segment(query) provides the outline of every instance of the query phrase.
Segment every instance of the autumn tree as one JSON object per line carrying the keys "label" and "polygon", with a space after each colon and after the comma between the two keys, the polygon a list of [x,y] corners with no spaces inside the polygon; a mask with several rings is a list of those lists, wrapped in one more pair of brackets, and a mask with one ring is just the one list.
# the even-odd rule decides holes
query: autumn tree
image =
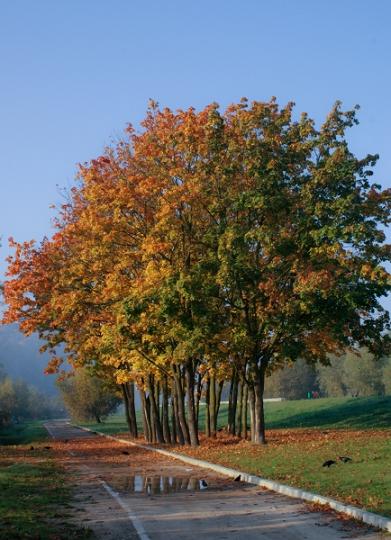
{"label": "autumn tree", "polygon": [[86,369],[78,369],[74,375],[62,380],[57,383],[59,388],[66,408],[72,418],[80,421],[94,420],[99,423],[117,408],[120,401],[113,388],[111,388],[100,379],[95,376]]}
{"label": "autumn tree", "polygon": [[[75,369],[90,365],[103,378],[122,385],[130,412],[136,383],[143,405],[144,430],[149,440],[198,444],[198,415],[200,396],[204,395],[207,407],[206,433],[215,435],[219,397],[225,380],[229,383],[229,431],[247,437],[247,410],[251,419],[251,441],[265,443],[263,400],[266,374],[297,361],[328,363],[330,354],[338,355],[365,346],[376,358],[387,352],[389,319],[378,299],[390,289],[390,278],[383,265],[390,260],[390,247],[384,243],[383,227],[390,222],[391,193],[370,180],[377,156],[355,157],[348,147],[345,132],[356,123],[356,111],[343,112],[338,102],[319,130],[305,113],[295,121],[292,104],[280,108],[275,101],[249,103],[245,98],[223,112],[213,103],[200,112],[161,110],[152,102],[138,134],[129,126],[126,137],[95,160],[81,166],[78,183],[59,212],[56,235],[38,245],[31,242],[16,244],[3,292],[9,307],[4,322],[18,322],[25,333],[37,331],[54,355],[49,370],[58,371],[62,360],[55,353],[58,344],[65,344],[65,356]],[[169,405],[173,414],[169,423]]]}

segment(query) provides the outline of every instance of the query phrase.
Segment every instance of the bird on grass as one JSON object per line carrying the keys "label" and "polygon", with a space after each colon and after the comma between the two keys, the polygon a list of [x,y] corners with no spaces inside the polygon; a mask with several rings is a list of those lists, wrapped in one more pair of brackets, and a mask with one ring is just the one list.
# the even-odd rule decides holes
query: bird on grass
{"label": "bird on grass", "polygon": [[201,486],[202,488],[206,488],[208,485],[206,481],[205,480],[201,480]]}
{"label": "bird on grass", "polygon": [[30,450],[34,450],[34,446],[30,446],[29,450],[32,451]]}
{"label": "bird on grass", "polygon": [[347,456],[339,456],[338,459],[344,463],[352,462],[352,458],[351,458]]}
{"label": "bird on grass", "polygon": [[237,482],[241,480],[241,475],[239,475],[233,480]]}
{"label": "bird on grass", "polygon": [[51,446],[44,446],[44,449],[48,450],[52,448]]}
{"label": "bird on grass", "polygon": [[122,451],[120,452],[124,455],[129,455],[129,452],[127,451]]}
{"label": "bird on grass", "polygon": [[336,461],[332,460],[328,460],[323,463],[322,467],[328,467],[328,468],[334,464],[336,464]]}

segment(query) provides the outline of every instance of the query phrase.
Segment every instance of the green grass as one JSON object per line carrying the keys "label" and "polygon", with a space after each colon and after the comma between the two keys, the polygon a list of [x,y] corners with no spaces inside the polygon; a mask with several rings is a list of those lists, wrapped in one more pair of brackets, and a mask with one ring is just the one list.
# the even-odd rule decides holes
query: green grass
{"label": "green grass", "polygon": [[[260,447],[246,442],[235,444],[216,443],[194,450],[187,448],[183,451],[194,456],[296,487],[340,500],[344,502],[366,508],[367,510],[391,517],[391,439],[388,431],[373,432],[368,437],[365,432],[360,434],[352,432],[331,432],[308,437],[303,430],[296,430],[295,436],[290,440],[271,441],[268,445]],[[344,464],[338,460],[338,456],[349,456],[354,461]],[[329,468],[322,467],[323,462],[330,459],[338,461]]]}
{"label": "green grass", "polygon": [[[391,427],[391,396],[374,396],[363,398],[324,398],[312,400],[302,400],[265,403],[266,424],[268,429],[305,428],[368,429],[374,428],[378,429]],[[110,434],[128,431],[124,415],[112,415],[102,424],[88,423],[82,424],[95,430]],[[224,427],[227,423],[227,405],[222,403],[219,418],[219,427]],[[203,430],[204,420],[204,412],[202,406],[200,412],[200,429]],[[142,427],[140,415],[138,413],[138,424],[141,432]]]}
{"label": "green grass", "polygon": [[372,396],[364,398],[325,398],[313,400],[303,400],[275,403],[266,403],[266,420],[269,428],[295,428],[299,427],[308,428],[318,427],[327,428],[349,428],[354,429],[391,428],[391,396]]}
{"label": "green grass", "polygon": [[7,445],[28,444],[32,442],[44,441],[49,439],[48,433],[44,427],[42,421],[31,421],[12,425],[4,428],[0,428],[0,445]]}
{"label": "green grass", "polygon": [[[8,540],[21,539],[64,540],[76,538],[81,539],[90,537],[89,531],[75,526],[69,522],[68,510],[72,499],[70,486],[66,480],[65,472],[43,448],[48,435],[40,421],[16,425],[0,430],[0,539]],[[34,446],[34,450],[30,451],[30,445]]]}

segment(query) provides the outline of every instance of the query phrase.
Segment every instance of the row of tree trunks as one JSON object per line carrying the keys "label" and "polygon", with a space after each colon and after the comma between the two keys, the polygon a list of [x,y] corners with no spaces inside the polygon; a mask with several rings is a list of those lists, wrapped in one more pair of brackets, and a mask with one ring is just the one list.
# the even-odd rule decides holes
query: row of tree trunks
{"label": "row of tree trunks", "polygon": [[[140,397],[142,409],[143,431],[148,442],[199,446],[199,436],[200,400],[202,393],[205,399],[205,436],[215,438],[217,431],[217,421],[220,407],[224,381],[218,381],[213,371],[205,377],[204,389],[201,376],[197,371],[197,360],[190,359],[183,364],[174,366],[172,378],[165,374],[159,382],[154,377],[151,373],[142,383],[144,389],[140,389]],[[227,431],[231,434],[247,439],[248,435],[248,415],[250,419],[250,440],[257,445],[266,443],[265,433],[263,397],[267,362],[259,362],[253,364],[251,373],[243,373],[234,367],[230,378]],[[127,383],[122,385],[125,407],[125,412],[130,433],[133,438],[138,436],[134,398],[134,383]]]}

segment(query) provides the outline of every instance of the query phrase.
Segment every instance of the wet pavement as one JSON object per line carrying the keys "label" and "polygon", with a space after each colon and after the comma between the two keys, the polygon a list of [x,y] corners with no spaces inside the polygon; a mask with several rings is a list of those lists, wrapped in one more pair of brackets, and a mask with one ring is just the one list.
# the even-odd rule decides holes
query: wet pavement
{"label": "wet pavement", "polygon": [[337,519],[334,513],[310,511],[308,506],[301,501],[224,477],[206,469],[191,467],[181,462],[144,449],[115,442],[71,426],[63,421],[55,421],[45,424],[53,438],[62,442],[61,451],[67,453],[66,465],[75,487],[76,501],[74,507],[75,521],[92,529],[96,538],[142,540],[194,540],[194,535],[202,539],[214,539],[315,540],[359,539],[379,540],[387,536],[355,522]]}

